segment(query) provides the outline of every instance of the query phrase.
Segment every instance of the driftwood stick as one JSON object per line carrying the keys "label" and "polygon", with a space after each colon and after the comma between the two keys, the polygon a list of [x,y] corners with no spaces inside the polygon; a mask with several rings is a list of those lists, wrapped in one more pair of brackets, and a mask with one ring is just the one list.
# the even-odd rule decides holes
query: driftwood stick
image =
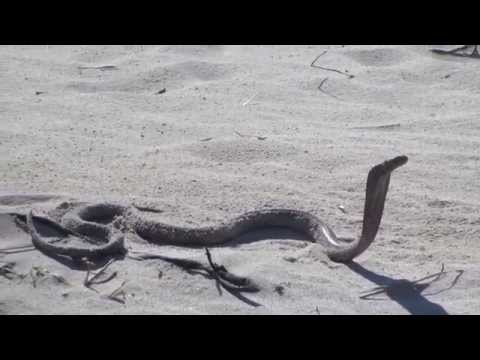
{"label": "driftwood stick", "polygon": [[145,206],[141,206],[134,204],[132,206],[140,211],[149,212],[157,213],[161,213],[164,211],[162,210],[151,207]]}
{"label": "driftwood stick", "polygon": [[[92,288],[90,286],[94,284],[94,280],[97,278],[106,271],[106,270],[112,263],[116,261],[116,259],[110,259],[101,269],[90,278],[89,279],[90,271],[90,265],[88,260],[86,261],[87,271],[86,277],[84,281],[84,286],[95,291],[97,290]],[[114,277],[116,276],[116,272],[108,277],[108,280],[103,281],[102,283],[110,280]]]}
{"label": "driftwood stick", "polygon": [[252,96],[241,105],[244,106],[245,106],[249,104],[258,94],[259,93],[256,93]]}
{"label": "driftwood stick", "polygon": [[238,136],[243,137],[247,137],[247,135],[242,134],[237,131],[234,131],[234,134],[235,132]]}
{"label": "driftwood stick", "polygon": [[6,254],[4,255],[13,254],[24,252],[33,251],[38,250],[32,245],[25,245],[21,246],[14,246],[0,249],[0,254]]}
{"label": "driftwood stick", "polygon": [[[206,252],[207,258],[212,269],[210,273],[216,280],[217,290],[218,288],[220,292],[220,286],[222,287],[232,295],[249,305],[256,307],[261,306],[261,304],[247,298],[240,293],[244,291],[255,292],[259,291],[258,287],[245,278],[240,278],[232,274],[228,273],[224,266],[219,266],[213,263],[210,252],[206,247]],[[236,281],[232,281],[232,278],[227,280],[224,278],[228,278],[227,273],[236,280],[241,279],[242,284],[245,280],[250,283],[246,286],[237,286]]]}
{"label": "driftwood stick", "polygon": [[265,140],[268,138],[264,136],[248,135],[242,134],[237,131],[234,131],[238,136],[243,137],[254,137],[258,139],[259,140]]}
{"label": "driftwood stick", "polygon": [[24,249],[33,247],[34,246],[29,244],[25,244],[23,245],[13,246],[5,248],[1,248],[0,251],[6,251],[13,250]]}
{"label": "driftwood stick", "polygon": [[440,271],[436,273],[426,276],[420,279],[418,279],[412,282],[412,284],[416,284],[422,281],[432,278],[434,278],[430,283],[430,284],[439,280],[442,276],[443,275],[447,274],[446,273],[444,270],[445,268],[443,263]]}
{"label": "driftwood stick", "polygon": [[250,279],[239,277],[228,272],[224,267],[213,263],[210,252],[206,249],[209,266],[207,266],[195,260],[174,258],[150,253],[144,253],[136,251],[129,251],[135,255],[126,255],[131,259],[139,261],[155,259],[163,260],[180,267],[191,274],[200,274],[216,280],[216,285],[220,295],[222,287],[240,300],[252,306],[259,306],[261,305],[241,295],[240,292],[258,292],[260,289]]}
{"label": "driftwood stick", "polygon": [[[403,280],[398,280],[392,284],[376,287],[370,290],[367,290],[368,294],[360,296],[360,299],[367,300],[380,300],[375,298],[371,297],[382,293],[387,293],[387,294],[397,287],[403,285],[420,292],[424,290],[432,284],[438,281],[446,274],[444,264],[442,264],[442,269],[438,272],[413,281]],[[459,270],[458,274],[452,283],[448,288],[432,294],[427,294],[431,296],[447,290],[451,288],[455,285],[459,278],[463,274],[463,270]],[[418,290],[416,285],[420,282],[426,280],[434,278],[422,289]]]}
{"label": "driftwood stick", "polygon": [[332,94],[331,94],[324,90],[323,89],[322,87],[324,84],[328,79],[329,78],[324,78],[326,79],[323,79],[318,87],[319,90],[323,93],[327,95],[336,99],[340,99],[338,97]]}
{"label": "driftwood stick", "polygon": [[[462,46],[451,50],[435,49],[435,48],[430,51],[439,55],[449,55],[463,57],[467,57],[479,59],[480,58],[480,54],[477,49],[478,45],[464,45]],[[462,51],[470,48],[473,47],[473,49],[471,53],[466,53],[460,51]]]}
{"label": "driftwood stick", "polygon": [[363,130],[374,129],[383,130],[387,130],[400,127],[402,125],[399,123],[394,123],[396,124],[378,125],[371,126],[355,127],[350,128],[353,129],[358,129]]}
{"label": "driftwood stick", "polygon": [[327,50],[326,50],[323,52],[315,58],[312,62],[310,66],[312,67],[316,67],[314,65],[317,60],[322,56],[326,54],[329,51]]}
{"label": "driftwood stick", "polygon": [[106,70],[116,70],[119,68],[116,66],[110,65],[107,65],[103,66],[78,66],[78,69],[81,70],[86,70],[88,69],[105,71]]}
{"label": "driftwood stick", "polygon": [[212,275],[219,281],[224,288],[236,291],[251,292],[257,292],[260,290],[257,285],[253,283],[250,279],[244,277],[240,277],[231,273],[222,265],[218,265],[213,262],[209,249],[205,248],[208,261],[211,268]]}
{"label": "driftwood stick", "polygon": [[214,264],[208,249],[206,249],[207,257],[209,263],[209,267],[195,260],[174,258],[156,254],[140,252],[132,249],[127,257],[137,261],[141,261],[155,259],[163,260],[180,267],[190,274],[199,274],[210,279],[215,279],[217,289],[221,296],[221,289],[222,287],[231,294],[247,304],[253,306],[261,306],[261,305],[241,295],[241,292],[258,292],[260,289],[250,279],[239,277],[228,272],[225,267]]}
{"label": "driftwood stick", "polygon": [[321,69],[326,71],[330,71],[338,73],[348,77],[349,78],[354,78],[354,75],[341,71],[337,69],[320,66],[319,66],[315,64],[318,59],[325,54],[328,50],[325,50],[324,52],[315,58],[312,62],[310,66],[312,67]]}
{"label": "driftwood stick", "polygon": [[446,288],[433,293],[426,294],[424,295],[429,296],[436,295],[445,291],[447,291],[454,287],[457,283],[460,277],[463,275],[464,271],[465,270],[456,270],[457,274],[455,278],[450,285],[450,286]]}
{"label": "driftwood stick", "polygon": [[125,285],[126,281],[123,281],[120,286],[116,289],[109,295],[106,297],[109,299],[120,303],[125,304],[125,293],[123,289],[124,285]]}

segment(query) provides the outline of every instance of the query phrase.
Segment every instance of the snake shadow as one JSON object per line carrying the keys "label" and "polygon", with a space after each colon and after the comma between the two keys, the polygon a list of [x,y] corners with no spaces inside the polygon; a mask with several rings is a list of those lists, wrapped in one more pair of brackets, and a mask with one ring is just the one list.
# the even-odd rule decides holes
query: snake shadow
{"label": "snake shadow", "polygon": [[380,286],[386,286],[389,288],[384,293],[392,300],[396,302],[400,305],[412,315],[448,315],[448,313],[441,305],[429,301],[421,292],[431,284],[426,284],[418,285],[411,281],[403,279],[396,279],[381,275],[365,268],[357,263],[353,262],[346,265],[351,269],[351,270],[370,281]]}
{"label": "snake shadow", "polygon": [[258,229],[249,231],[222,244],[218,244],[211,247],[223,248],[221,247],[236,247],[247,244],[260,242],[265,241],[290,240],[306,242],[312,242],[312,239],[298,231],[293,230],[287,227],[275,226],[269,226]]}

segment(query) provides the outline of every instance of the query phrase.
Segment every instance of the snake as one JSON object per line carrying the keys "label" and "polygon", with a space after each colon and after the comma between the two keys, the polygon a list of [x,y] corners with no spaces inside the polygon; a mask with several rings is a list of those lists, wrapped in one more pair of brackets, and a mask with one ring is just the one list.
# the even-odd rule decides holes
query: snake
{"label": "snake", "polygon": [[[28,212],[26,220],[32,239],[33,246],[47,255],[61,255],[76,258],[89,258],[115,255],[128,252],[125,246],[125,229],[130,230],[150,243],[184,246],[199,246],[208,247],[227,243],[249,232],[270,227],[284,227],[305,235],[309,241],[320,244],[328,258],[334,262],[347,263],[363,253],[374,241],[381,223],[391,174],[394,170],[407,163],[409,157],[402,155],[383,162],[371,168],[367,177],[362,229],[359,237],[354,239],[337,236],[333,230],[323,221],[309,212],[290,209],[274,209],[256,210],[244,213],[232,219],[210,226],[193,227],[177,226],[146,218],[144,212],[134,206],[109,202],[89,203],[74,207],[61,216],[61,220],[57,222],[46,217],[34,214],[33,209]],[[42,224],[53,228],[63,236],[75,236],[94,244],[88,247],[67,244],[58,241],[50,242],[41,233],[40,228]]]}

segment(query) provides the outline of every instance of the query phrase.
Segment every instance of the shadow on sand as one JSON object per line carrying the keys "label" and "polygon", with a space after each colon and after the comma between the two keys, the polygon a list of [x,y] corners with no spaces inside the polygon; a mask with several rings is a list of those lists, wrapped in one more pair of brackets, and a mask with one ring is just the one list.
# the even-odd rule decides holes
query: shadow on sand
{"label": "shadow on sand", "polygon": [[[354,262],[347,265],[351,270],[379,286],[367,294],[360,297],[365,300],[377,300],[375,301],[387,300],[384,298],[373,298],[374,295],[384,294],[407,310],[411,315],[448,315],[448,312],[440,305],[430,301],[421,293],[425,290],[434,282],[439,280],[442,276],[446,274],[442,269],[439,273],[431,275],[415,281],[411,281],[404,279],[395,279],[375,273]],[[447,288],[430,295],[434,295],[447,290],[453,287],[464,272],[459,270],[451,285]],[[428,283],[419,283],[428,279],[431,279]]]}

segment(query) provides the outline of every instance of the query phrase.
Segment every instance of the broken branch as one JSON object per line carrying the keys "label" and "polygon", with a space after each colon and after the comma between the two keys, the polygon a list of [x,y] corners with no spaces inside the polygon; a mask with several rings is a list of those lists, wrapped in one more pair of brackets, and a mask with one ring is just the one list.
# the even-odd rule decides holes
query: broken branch
{"label": "broken branch", "polygon": [[349,78],[354,78],[354,75],[332,68],[325,67],[321,66],[315,65],[316,61],[328,51],[329,50],[325,50],[325,51],[314,59],[310,66],[316,68],[322,69],[322,70],[335,72],[343,75],[348,77]]}

